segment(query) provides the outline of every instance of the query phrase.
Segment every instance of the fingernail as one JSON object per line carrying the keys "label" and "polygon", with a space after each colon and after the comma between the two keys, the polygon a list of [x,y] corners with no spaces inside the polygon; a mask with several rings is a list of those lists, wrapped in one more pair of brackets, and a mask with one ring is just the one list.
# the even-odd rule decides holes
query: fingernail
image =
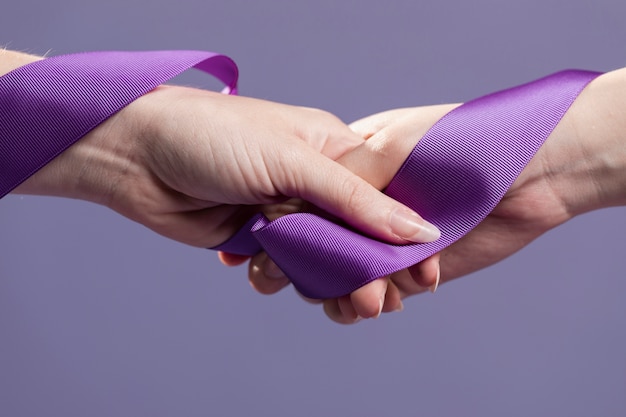
{"label": "fingernail", "polygon": [[393,232],[398,236],[411,242],[424,243],[435,241],[441,236],[440,232],[438,228],[420,217],[415,213],[410,210],[402,208],[394,210],[391,215],[390,224]]}
{"label": "fingernail", "polygon": [[285,277],[285,275],[281,269],[268,257],[264,262],[263,267],[263,272],[267,277],[275,279],[280,279]]}
{"label": "fingernail", "polygon": [[396,312],[400,312],[404,310],[404,306],[402,301],[400,301],[398,307],[393,311]]}
{"label": "fingernail", "polygon": [[380,296],[379,301],[379,308],[377,314],[372,318],[376,319],[380,317],[382,313],[383,308],[385,299],[385,295],[384,293]]}
{"label": "fingernail", "polygon": [[441,272],[440,267],[439,265],[437,271],[436,282],[428,288],[431,293],[435,293],[436,289],[437,290],[440,280],[440,274]]}

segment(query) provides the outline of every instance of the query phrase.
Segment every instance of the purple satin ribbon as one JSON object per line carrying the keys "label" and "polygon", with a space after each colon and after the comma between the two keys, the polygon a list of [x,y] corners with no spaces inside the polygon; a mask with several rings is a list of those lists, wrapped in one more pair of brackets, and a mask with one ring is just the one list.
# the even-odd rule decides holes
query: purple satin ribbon
{"label": "purple satin ribbon", "polygon": [[[310,213],[289,214],[271,222],[261,215],[254,216],[233,238],[213,249],[250,256],[264,249],[287,275],[302,294],[314,298],[331,298],[347,294],[373,280],[415,264],[455,242],[479,224],[494,208],[561,119],[580,92],[599,73],[573,70],[561,72],[533,82],[471,101],[451,111],[433,126],[419,142],[385,191],[390,196],[410,207],[441,229],[442,235],[437,242],[399,246],[378,241]],[[126,105],[191,66],[215,75],[227,85],[227,93],[236,91],[237,68],[229,58],[209,52],[191,51],[159,51],[155,52],[102,52],[59,56],[24,66],[0,78],[0,198],[100,123]]]}

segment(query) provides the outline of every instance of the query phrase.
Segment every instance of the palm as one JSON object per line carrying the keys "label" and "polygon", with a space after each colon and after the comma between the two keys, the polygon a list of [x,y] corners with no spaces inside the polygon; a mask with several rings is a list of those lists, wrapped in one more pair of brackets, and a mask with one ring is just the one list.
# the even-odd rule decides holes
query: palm
{"label": "palm", "polygon": [[457,242],[441,252],[441,275],[444,282],[470,273],[493,264],[513,254],[555,225],[550,224],[542,219],[542,215],[549,212],[548,205],[537,207],[533,213],[517,210],[516,196],[506,196],[496,208],[472,231]]}

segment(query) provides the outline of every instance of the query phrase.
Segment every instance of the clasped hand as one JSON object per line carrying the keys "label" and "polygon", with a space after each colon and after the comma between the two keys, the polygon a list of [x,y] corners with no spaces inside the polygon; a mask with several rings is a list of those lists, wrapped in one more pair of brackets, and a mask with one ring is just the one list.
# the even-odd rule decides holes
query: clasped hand
{"label": "clasped hand", "polygon": [[[162,235],[190,245],[207,248],[220,244],[233,234],[256,212],[262,210],[273,216],[290,208],[289,202],[301,201],[338,218],[374,237],[398,244],[431,241],[438,238],[438,230],[408,208],[385,195],[367,181],[376,177],[362,178],[349,170],[358,168],[353,152],[359,149],[365,140],[334,116],[321,110],[291,106],[243,97],[231,96],[190,88],[162,86],[133,102],[67,150],[15,190],[19,193],[55,195],[92,201],[106,206]],[[351,297],[356,312],[363,317],[379,316],[384,301],[394,309],[400,302],[399,296],[386,290],[387,280],[383,279]],[[271,289],[260,280],[271,275],[256,272],[265,255],[259,254],[251,263],[251,283],[265,294],[285,285],[285,277],[273,280]],[[246,259],[222,254],[225,264],[238,264]],[[437,277],[433,269],[432,277],[421,281],[427,286]]]}
{"label": "clasped hand", "polygon": [[[348,127],[336,117],[324,111],[180,87],[163,86],[143,96],[110,118],[18,187],[14,192],[77,198],[103,204],[161,234],[187,244],[204,248],[218,245],[235,233],[252,214],[263,210],[270,217],[303,209],[322,211],[375,238],[397,244],[434,241],[440,232],[410,209],[380,192],[391,180],[409,153],[427,130],[455,104],[392,110],[361,119]],[[622,117],[607,118],[621,107],[611,101],[625,77],[623,69],[598,78],[586,88],[543,146],[490,215],[479,226],[456,243],[417,265],[371,282],[347,296],[323,301],[325,313],[338,323],[351,323],[403,308],[401,299],[484,267],[510,255],[546,231],[580,213],[607,206],[626,204],[623,188],[624,156]],[[252,286],[260,292],[271,295],[290,283],[265,254],[261,253],[249,260],[249,278]],[[220,258],[225,265],[237,265],[248,261],[245,257],[220,252]],[[605,120],[600,130],[591,122],[595,120]]]}

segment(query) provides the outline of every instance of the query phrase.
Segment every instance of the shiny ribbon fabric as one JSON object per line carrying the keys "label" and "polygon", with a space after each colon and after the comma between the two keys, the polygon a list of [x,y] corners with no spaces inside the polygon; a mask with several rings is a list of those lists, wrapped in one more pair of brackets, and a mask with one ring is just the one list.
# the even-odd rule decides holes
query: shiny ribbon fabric
{"label": "shiny ribbon fabric", "polygon": [[[255,216],[233,237],[214,249],[244,255],[252,255],[264,250],[286,274],[301,293],[312,298],[331,298],[347,294],[373,280],[411,266],[451,245],[478,225],[494,208],[561,119],[580,92],[599,73],[571,70],[561,72],[524,85],[488,95],[461,105],[439,120],[421,139],[385,191],[388,195],[410,207],[439,228],[443,234],[438,241],[424,244],[393,245],[378,241],[312,213],[294,213],[270,222],[262,215]],[[203,51],[157,51],[153,52],[98,52],[54,57],[24,66],[0,78],[0,198],[96,126],[129,103],[188,68],[194,67],[214,75],[227,85],[226,92],[236,92],[237,70],[233,62],[225,56]]]}

